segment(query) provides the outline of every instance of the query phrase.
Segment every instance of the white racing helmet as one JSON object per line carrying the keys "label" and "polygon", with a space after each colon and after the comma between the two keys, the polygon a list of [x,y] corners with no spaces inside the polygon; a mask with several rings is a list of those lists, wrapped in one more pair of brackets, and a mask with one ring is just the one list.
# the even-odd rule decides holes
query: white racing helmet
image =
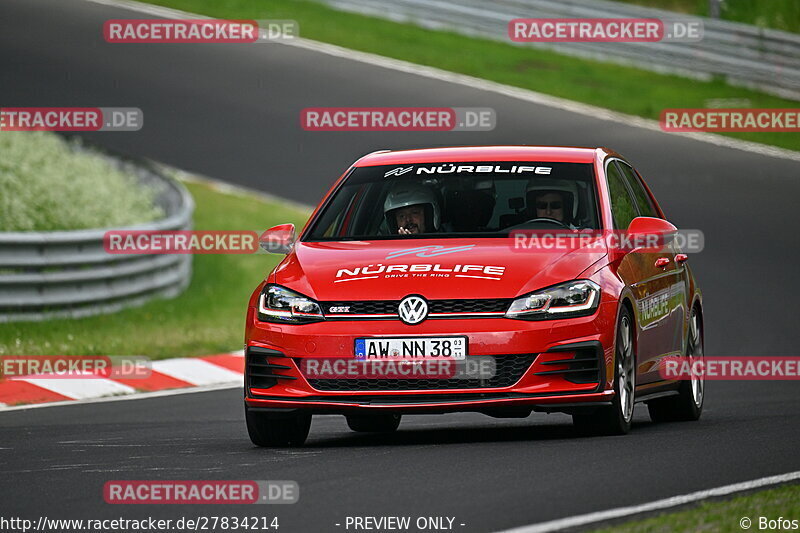
{"label": "white racing helmet", "polygon": [[526,201],[531,211],[535,213],[533,203],[538,196],[551,192],[555,192],[562,193],[563,201],[565,202],[564,211],[573,221],[577,219],[578,213],[578,188],[575,182],[570,180],[544,179],[537,179],[535,178],[530,180],[526,189]]}
{"label": "white racing helmet", "polygon": [[426,231],[435,230],[439,230],[440,224],[440,212],[439,203],[434,192],[427,187],[417,182],[408,181],[395,183],[390,190],[384,202],[384,213],[390,228],[394,228],[395,224],[394,217],[390,216],[391,212],[399,208],[416,205],[421,205],[425,206],[426,216],[426,224],[432,224],[434,228],[426,228]]}

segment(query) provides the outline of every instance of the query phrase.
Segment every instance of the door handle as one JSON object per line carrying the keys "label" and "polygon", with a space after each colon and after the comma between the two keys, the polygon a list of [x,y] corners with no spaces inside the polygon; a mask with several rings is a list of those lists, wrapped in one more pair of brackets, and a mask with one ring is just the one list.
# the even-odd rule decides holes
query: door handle
{"label": "door handle", "polygon": [[681,253],[675,256],[675,261],[680,264],[681,264],[687,261],[689,257],[685,254]]}
{"label": "door handle", "polygon": [[661,257],[663,258],[658,258],[655,262],[655,266],[657,267],[666,268],[666,266],[670,263],[670,259],[665,257]]}

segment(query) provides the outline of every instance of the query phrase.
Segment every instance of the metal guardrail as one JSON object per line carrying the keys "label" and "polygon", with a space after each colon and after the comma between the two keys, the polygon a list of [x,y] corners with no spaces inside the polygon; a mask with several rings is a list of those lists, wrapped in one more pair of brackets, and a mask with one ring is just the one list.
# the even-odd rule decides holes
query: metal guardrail
{"label": "metal guardrail", "polygon": [[[321,0],[336,9],[365,14],[397,21],[410,22],[432,29],[443,29],[463,34],[507,42],[516,45],[550,49],[564,54],[613,62],[664,73],[673,73],[705,80],[718,76],[727,79],[731,84],[750,87],[787,98],[800,100],[800,35],[743,24],[700,17],[605,0]],[[704,27],[703,41],[695,42],[615,43],[513,43],[508,37],[508,22],[516,18],[619,18],[623,17],[656,18],[667,20],[702,20]]]}
{"label": "metal guardrail", "polygon": [[74,318],[117,311],[123,308],[138,305],[157,297],[172,297],[182,292],[190,284],[192,255],[109,254],[104,250],[103,234],[110,229],[165,231],[191,229],[194,206],[192,198],[182,185],[166,176],[151,163],[106,155],[115,166],[136,176],[141,183],[155,188],[157,192],[156,203],[164,210],[165,218],[151,223],[125,227],[72,231],[38,232],[0,232],[0,322],[33,321],[62,317]]}

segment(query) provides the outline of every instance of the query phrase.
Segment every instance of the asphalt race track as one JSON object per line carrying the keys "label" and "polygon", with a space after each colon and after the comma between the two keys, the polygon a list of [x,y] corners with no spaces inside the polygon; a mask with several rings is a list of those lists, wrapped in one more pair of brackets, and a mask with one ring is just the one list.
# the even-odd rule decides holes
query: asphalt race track
{"label": "asphalt race track", "polygon": [[[492,93],[283,45],[111,45],[102,41],[102,21],[111,18],[148,18],[142,14],[78,0],[4,0],[0,5],[0,106],[45,106],[138,107],[144,111],[145,125],[140,132],[93,134],[92,140],[121,152],[145,156],[192,171],[313,205],[353,159],[374,149],[477,144],[557,144],[611,147],[628,157],[641,171],[672,221],[680,228],[704,230],[707,248],[690,259],[705,295],[706,354],[711,355],[796,355],[800,340],[793,290],[800,256],[796,228],[800,227],[800,164],[550,108]],[[404,418],[398,433],[387,438],[350,433],[342,417],[316,417],[307,446],[293,450],[265,450],[253,448],[245,432],[240,389],[138,400],[25,410],[0,414],[0,516],[67,518],[253,516],[253,507],[114,506],[103,503],[102,485],[110,479],[287,479],[299,482],[301,495],[297,505],[258,507],[255,512],[279,516],[282,531],[339,531],[347,515],[453,516],[457,531],[490,531],[646,501],[800,469],[796,443],[800,441],[800,383],[766,382],[710,382],[703,419],[697,423],[653,425],[640,404],[632,433],[626,437],[578,438],[567,416],[538,414],[523,420],[497,420],[473,414]],[[405,133],[349,133],[303,132],[298,124],[301,108],[318,106],[425,106],[494,107],[498,126],[493,132]]]}

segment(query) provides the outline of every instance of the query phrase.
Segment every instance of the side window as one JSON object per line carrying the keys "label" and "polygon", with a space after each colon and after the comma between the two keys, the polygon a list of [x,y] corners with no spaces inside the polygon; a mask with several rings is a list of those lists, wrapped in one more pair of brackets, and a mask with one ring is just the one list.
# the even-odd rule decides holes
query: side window
{"label": "side window", "polygon": [[612,162],[607,165],[607,171],[606,171],[610,197],[612,214],[613,216],[615,229],[626,230],[630,223],[637,215],[637,210],[628,190],[625,184],[624,178],[617,165]]}
{"label": "side window", "polygon": [[352,209],[353,205],[360,193],[357,185],[345,185],[341,191],[333,198],[333,202],[326,210],[326,211],[317,223],[317,227],[324,237],[330,237],[338,235],[345,235],[342,232],[347,219],[347,215]]}
{"label": "side window", "polygon": [[617,162],[626,178],[632,192],[635,203],[638,208],[639,216],[644,216],[649,217],[660,218],[657,210],[653,204],[651,199],[641,182],[639,178],[630,166],[621,162]]}

